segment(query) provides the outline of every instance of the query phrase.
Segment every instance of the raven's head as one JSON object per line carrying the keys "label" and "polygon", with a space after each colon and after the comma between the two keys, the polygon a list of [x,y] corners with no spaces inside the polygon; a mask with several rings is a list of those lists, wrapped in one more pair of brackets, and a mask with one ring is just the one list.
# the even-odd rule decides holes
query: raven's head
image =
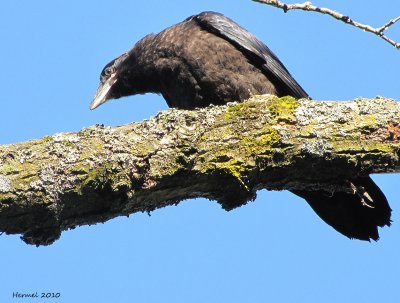
{"label": "raven's head", "polygon": [[113,60],[104,67],[101,73],[100,78],[100,84],[98,88],[95,96],[93,100],[90,105],[91,111],[107,101],[111,99],[117,99],[121,97],[130,95],[132,93],[125,84],[127,76],[126,74],[129,57],[129,53],[125,53]]}

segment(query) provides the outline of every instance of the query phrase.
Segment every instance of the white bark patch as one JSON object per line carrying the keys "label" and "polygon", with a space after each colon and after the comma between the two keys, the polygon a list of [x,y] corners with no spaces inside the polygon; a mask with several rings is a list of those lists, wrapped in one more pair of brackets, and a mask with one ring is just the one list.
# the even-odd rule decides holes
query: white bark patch
{"label": "white bark patch", "polygon": [[56,142],[60,142],[65,141],[73,143],[79,142],[80,140],[80,138],[75,134],[55,133],[52,137],[55,143]]}
{"label": "white bark patch", "polygon": [[5,176],[0,176],[0,192],[4,192],[3,193],[11,191],[11,183],[9,179]]}
{"label": "white bark patch", "polygon": [[317,138],[318,139],[307,140],[304,142],[301,148],[302,152],[309,154],[310,156],[319,157],[323,157],[323,156],[332,152],[332,146],[330,143],[323,139]]}

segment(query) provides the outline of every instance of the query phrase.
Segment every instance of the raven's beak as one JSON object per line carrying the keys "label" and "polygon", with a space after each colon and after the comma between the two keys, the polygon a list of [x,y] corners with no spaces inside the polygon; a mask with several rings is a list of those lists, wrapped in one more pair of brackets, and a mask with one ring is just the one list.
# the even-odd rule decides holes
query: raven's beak
{"label": "raven's beak", "polygon": [[117,78],[115,74],[110,77],[103,83],[101,83],[97,90],[96,94],[93,100],[90,105],[90,110],[92,110],[98,107],[113,97],[110,96],[110,94],[113,86],[117,80]]}

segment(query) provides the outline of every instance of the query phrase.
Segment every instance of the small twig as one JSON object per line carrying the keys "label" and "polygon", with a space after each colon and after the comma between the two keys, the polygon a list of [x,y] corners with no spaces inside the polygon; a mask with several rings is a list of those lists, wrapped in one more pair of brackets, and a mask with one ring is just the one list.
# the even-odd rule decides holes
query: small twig
{"label": "small twig", "polygon": [[290,10],[300,10],[311,11],[329,15],[334,18],[343,22],[372,33],[378,36],[395,47],[396,49],[400,49],[400,43],[393,40],[386,36],[383,32],[395,23],[400,20],[400,16],[397,17],[391,20],[382,26],[377,28],[374,28],[369,25],[363,24],[355,21],[348,16],[344,15],[340,13],[327,8],[319,7],[315,6],[310,2],[299,3],[293,4],[286,4],[281,2],[277,0],[252,0],[255,2],[261,3],[277,7],[283,9],[285,13]]}
{"label": "small twig", "polygon": [[400,20],[400,16],[398,16],[398,17],[391,20],[381,27],[376,29],[378,30],[378,31],[382,33],[392,25],[398,21]]}

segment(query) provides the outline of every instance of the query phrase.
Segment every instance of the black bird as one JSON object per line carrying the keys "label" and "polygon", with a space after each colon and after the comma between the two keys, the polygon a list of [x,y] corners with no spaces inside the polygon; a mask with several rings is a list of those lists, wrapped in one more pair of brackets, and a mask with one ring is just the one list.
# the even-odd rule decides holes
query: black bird
{"label": "black bird", "polygon": [[[242,101],[254,94],[273,94],[279,96],[292,96],[296,98],[308,98],[309,96],[296,81],[272,51],[252,34],[224,15],[213,12],[204,12],[188,18],[182,22],[168,28],[157,34],[151,34],[144,37],[129,50],[106,65],[101,73],[99,87],[89,109],[94,109],[108,100],[136,94],[142,94],[150,92],[162,94],[169,106],[184,109],[190,109],[207,106],[211,104],[220,105],[232,101]],[[297,190],[293,192],[306,200],[318,215],[327,223],[345,236],[362,240],[379,239],[378,227],[389,226],[391,210],[383,193],[369,176],[339,182],[349,190],[344,191],[330,192],[322,190],[316,191],[305,191]]]}

